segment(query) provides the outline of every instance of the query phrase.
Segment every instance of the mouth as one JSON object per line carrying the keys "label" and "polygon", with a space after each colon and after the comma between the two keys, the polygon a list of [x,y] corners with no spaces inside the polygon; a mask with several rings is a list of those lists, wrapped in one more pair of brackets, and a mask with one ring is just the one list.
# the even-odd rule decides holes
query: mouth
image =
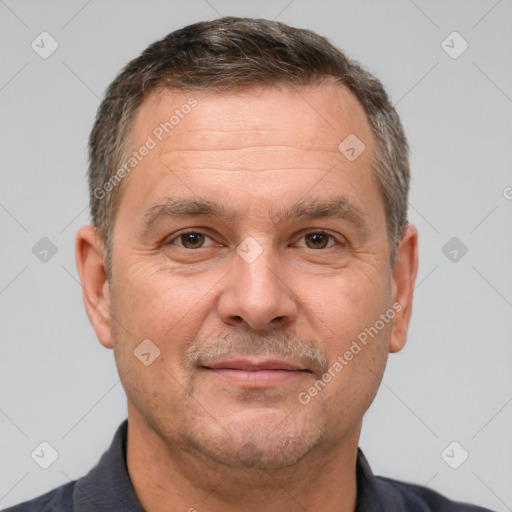
{"label": "mouth", "polygon": [[218,377],[227,380],[232,383],[248,388],[264,388],[276,386],[304,376],[312,373],[311,370],[290,362],[278,360],[271,360],[259,361],[251,359],[224,360],[223,361],[199,367]]}

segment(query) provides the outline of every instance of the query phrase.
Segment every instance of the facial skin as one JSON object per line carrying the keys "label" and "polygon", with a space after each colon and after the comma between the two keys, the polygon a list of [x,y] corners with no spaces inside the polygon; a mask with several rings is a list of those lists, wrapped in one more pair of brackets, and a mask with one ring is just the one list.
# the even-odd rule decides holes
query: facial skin
{"label": "facial skin", "polygon": [[[128,400],[128,469],[138,497],[146,510],[187,510],[194,506],[199,510],[354,510],[356,496],[355,463],[362,418],[377,392],[389,353],[402,349],[411,313],[413,288],[417,270],[417,230],[408,224],[391,270],[382,193],[370,169],[374,145],[364,111],[352,94],[339,86],[324,84],[314,88],[252,88],[246,91],[181,93],[162,91],[151,95],[139,109],[132,129],[131,148],[136,151],[151,135],[158,143],[127,177],[114,228],[111,287],[107,284],[102,247],[91,226],[83,226],[77,236],[77,261],[87,312],[100,342],[113,350]],[[374,324],[396,302],[403,308],[306,405],[298,399],[346,352],[357,335]],[[239,218],[222,218],[217,215],[162,216],[144,229],[145,214],[172,199],[218,202]],[[287,219],[283,214],[297,202],[325,201],[342,196],[360,216]],[[151,133],[192,97],[198,103],[161,142]],[[365,143],[366,150],[352,163],[337,148],[350,133]],[[161,354],[147,367],[133,353],[145,338],[157,346]],[[257,372],[253,366],[271,361],[276,369]],[[197,234],[180,238],[185,230]]]}

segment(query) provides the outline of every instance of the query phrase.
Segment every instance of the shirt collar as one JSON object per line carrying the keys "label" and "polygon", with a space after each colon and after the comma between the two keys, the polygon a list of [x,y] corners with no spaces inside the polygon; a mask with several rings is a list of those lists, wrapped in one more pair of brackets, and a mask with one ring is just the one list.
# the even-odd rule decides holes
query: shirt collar
{"label": "shirt collar", "polygon": [[127,419],[121,423],[116,432],[109,448],[102,456],[97,465],[85,476],[76,482],[74,494],[74,511],[79,512],[95,512],[105,510],[117,510],[125,512],[145,512],[138,500],[129,476],[126,460],[126,454],[128,423]]}
{"label": "shirt collar", "polygon": [[[124,512],[145,512],[138,500],[128,473],[126,455],[128,420],[124,420],[116,431],[110,447],[104,453],[96,466],[90,470],[88,474],[77,481],[74,493],[74,509],[78,512],[95,512],[99,510],[120,510]],[[378,481],[374,475],[362,451],[358,448],[356,468],[357,482],[357,493],[356,512],[385,512],[385,505],[389,498],[392,503],[394,501],[391,496],[383,496]]]}

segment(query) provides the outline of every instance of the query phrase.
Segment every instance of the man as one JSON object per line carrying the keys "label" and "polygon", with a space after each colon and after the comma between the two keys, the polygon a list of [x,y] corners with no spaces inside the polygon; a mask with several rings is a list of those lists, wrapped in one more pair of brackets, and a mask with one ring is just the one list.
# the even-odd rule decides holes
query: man
{"label": "man", "polygon": [[80,228],[76,243],[77,264],[87,313],[101,344],[112,349],[128,401],[128,419],[119,427],[111,446],[87,476],[9,510],[225,511],[475,511],[484,509],[454,502],[426,488],[374,476],[358,444],[363,416],[375,396],[390,352],[397,352],[405,345],[418,262],[417,229],[406,222],[409,175],[407,142],[398,117],[379,81],[317,34],[266,20],[224,18],[186,27],[151,45],[141,56],[129,63],[108,89],[91,134],[89,180],[93,225]]}

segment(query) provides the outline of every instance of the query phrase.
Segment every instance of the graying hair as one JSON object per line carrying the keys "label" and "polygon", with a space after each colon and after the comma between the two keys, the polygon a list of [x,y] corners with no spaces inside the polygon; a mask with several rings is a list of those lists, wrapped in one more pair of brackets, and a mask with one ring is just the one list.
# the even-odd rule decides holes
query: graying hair
{"label": "graying hair", "polygon": [[216,89],[234,90],[241,87],[282,85],[299,86],[315,85],[329,79],[346,87],[355,95],[365,111],[374,137],[375,147],[372,169],[377,178],[384,199],[391,268],[407,221],[408,194],[410,177],[409,166],[409,149],[400,119],[380,81],[324,38],[309,30],[294,28],[279,22],[262,19],[224,17],[213,21],[196,23],[175,31],[149,46],[140,56],[129,62],[110,85],[99,108],[89,141],[89,177],[90,207],[92,221],[104,248],[109,284],[112,267],[113,228],[125,179],[99,197],[98,190],[104,191],[107,183],[117,177],[116,172],[126,157],[130,139],[130,131],[137,110],[148,95],[160,89],[176,90],[180,92]]}

